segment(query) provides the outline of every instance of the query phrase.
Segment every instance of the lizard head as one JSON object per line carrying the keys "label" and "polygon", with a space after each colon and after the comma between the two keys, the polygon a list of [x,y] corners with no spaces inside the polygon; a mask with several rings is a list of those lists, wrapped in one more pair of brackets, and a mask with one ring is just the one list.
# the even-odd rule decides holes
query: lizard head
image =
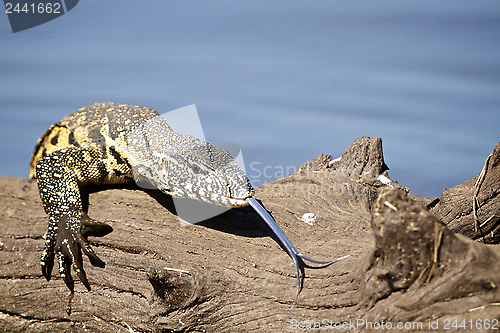
{"label": "lizard head", "polygon": [[235,207],[239,207],[248,205],[245,199],[253,195],[254,191],[247,176],[237,164],[228,150],[219,148],[193,137],[185,138],[191,142],[186,146],[178,145],[176,151],[166,154],[162,160],[160,174],[168,193],[175,197],[193,199],[219,205]]}
{"label": "lizard head", "polygon": [[177,198],[188,198],[228,207],[239,207],[248,205],[246,198],[253,196],[254,190],[243,170],[239,167],[228,150],[219,148],[189,135],[174,132],[166,122],[159,116],[134,129],[129,135],[128,139],[129,159],[131,160],[136,181],[144,181],[153,185],[165,193]]}

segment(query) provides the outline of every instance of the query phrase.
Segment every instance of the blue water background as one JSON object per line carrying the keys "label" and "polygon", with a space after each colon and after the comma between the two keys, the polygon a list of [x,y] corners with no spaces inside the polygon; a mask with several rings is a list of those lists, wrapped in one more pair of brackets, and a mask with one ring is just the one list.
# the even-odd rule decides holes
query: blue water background
{"label": "blue water background", "polygon": [[412,192],[426,196],[440,196],[442,189],[465,181],[480,171],[487,156],[500,140],[500,1],[380,1],[143,1],[133,0],[111,1],[84,0],[61,18],[13,35],[5,12],[0,14],[0,175],[27,177],[30,156],[37,139],[50,125],[76,109],[97,102],[117,102],[152,107],[162,113],[195,103],[207,140],[235,142],[242,148],[247,173],[256,186],[282,176],[322,153],[340,156],[356,137],[367,135],[383,137],[384,153],[390,176],[410,188]]}

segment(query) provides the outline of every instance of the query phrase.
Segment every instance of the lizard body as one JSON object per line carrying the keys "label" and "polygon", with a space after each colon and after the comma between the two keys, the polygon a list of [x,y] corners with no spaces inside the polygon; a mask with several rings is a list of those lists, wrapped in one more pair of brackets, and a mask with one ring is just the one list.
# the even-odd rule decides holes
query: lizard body
{"label": "lizard body", "polygon": [[248,205],[244,199],[253,195],[253,189],[247,177],[234,161],[227,150],[217,148],[192,136],[176,133],[156,111],[150,108],[110,103],[99,103],[77,110],[49,128],[38,141],[31,160],[29,178],[36,178],[44,209],[49,216],[49,225],[41,261],[43,275],[50,280],[53,258],[57,255],[60,273],[69,288],[73,292],[73,281],[70,274],[70,266],[73,266],[83,284],[90,289],[82,264],[80,249],[89,256],[93,264],[103,267],[104,263],[95,254],[87,241],[87,235],[103,235],[112,231],[111,227],[103,223],[90,219],[82,209],[80,186],[129,183],[137,179],[147,181],[165,193],[177,197],[185,197],[222,205],[235,207]]}

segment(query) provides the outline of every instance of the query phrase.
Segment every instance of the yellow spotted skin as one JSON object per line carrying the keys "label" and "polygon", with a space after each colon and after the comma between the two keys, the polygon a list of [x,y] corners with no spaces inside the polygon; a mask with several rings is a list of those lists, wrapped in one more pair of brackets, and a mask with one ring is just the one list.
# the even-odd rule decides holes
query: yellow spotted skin
{"label": "yellow spotted skin", "polygon": [[227,205],[253,195],[253,189],[247,177],[234,161],[229,152],[187,135],[176,133],[156,111],[150,108],[112,103],[98,103],[77,110],[49,128],[38,141],[31,160],[29,175],[30,179],[36,179],[44,208],[50,219],[41,260],[42,273],[49,281],[55,256],[59,265],[59,272],[70,290],[74,292],[74,282],[69,271],[72,266],[86,288],[91,290],[83,268],[81,250],[87,255],[93,265],[104,267],[104,262],[98,258],[87,241],[87,236],[103,236],[113,230],[109,225],[90,219],[83,210],[80,187],[127,183],[136,180],[147,181],[165,193],[173,196],[189,198],[218,204]]}
{"label": "yellow spotted skin", "polygon": [[29,175],[31,179],[36,178],[44,208],[49,217],[49,226],[45,237],[46,241],[41,260],[43,274],[49,281],[55,254],[57,256],[60,273],[70,290],[74,291],[74,283],[69,272],[72,265],[83,284],[91,290],[82,266],[81,249],[89,257],[94,265],[104,266],[103,262],[97,257],[87,241],[89,235],[105,235],[113,230],[110,226],[88,218],[82,209],[80,186],[125,183],[133,181],[133,175],[126,151],[126,129],[159,115],[154,109],[109,103],[99,103],[77,110],[49,128],[39,140],[32,156]]}
{"label": "yellow spotted skin", "polygon": [[126,182],[122,174],[127,172],[130,179],[134,179],[127,158],[127,152],[123,149],[126,145],[126,136],[130,128],[158,116],[157,112],[150,108],[111,103],[98,103],[78,110],[64,118],[56,124],[52,125],[38,141],[31,160],[29,174],[30,179],[36,178],[36,165],[43,158],[60,149],[70,147],[95,149],[103,151],[103,156],[100,160],[108,173],[106,183],[121,183]]}

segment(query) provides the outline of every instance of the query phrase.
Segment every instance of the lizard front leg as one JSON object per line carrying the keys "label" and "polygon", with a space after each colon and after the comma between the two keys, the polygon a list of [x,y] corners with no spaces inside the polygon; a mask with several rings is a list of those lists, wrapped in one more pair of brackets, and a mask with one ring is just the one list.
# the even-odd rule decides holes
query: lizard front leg
{"label": "lizard front leg", "polygon": [[105,263],[97,257],[87,240],[88,235],[101,236],[113,231],[109,225],[90,219],[83,210],[79,185],[89,183],[96,183],[101,178],[105,177],[105,170],[102,163],[102,152],[96,149],[78,148],[71,147],[59,150],[45,157],[36,164],[36,176],[40,194],[44,208],[49,217],[49,226],[45,238],[45,244],[41,258],[42,273],[46,279],[50,280],[54,258],[57,254],[60,274],[64,279],[67,286],[73,293],[74,289],[74,282],[71,276],[70,267],[72,266],[83,284],[90,290],[90,285],[87,279],[83,266],[81,250],[89,257],[92,264],[96,266],[104,267]]}

